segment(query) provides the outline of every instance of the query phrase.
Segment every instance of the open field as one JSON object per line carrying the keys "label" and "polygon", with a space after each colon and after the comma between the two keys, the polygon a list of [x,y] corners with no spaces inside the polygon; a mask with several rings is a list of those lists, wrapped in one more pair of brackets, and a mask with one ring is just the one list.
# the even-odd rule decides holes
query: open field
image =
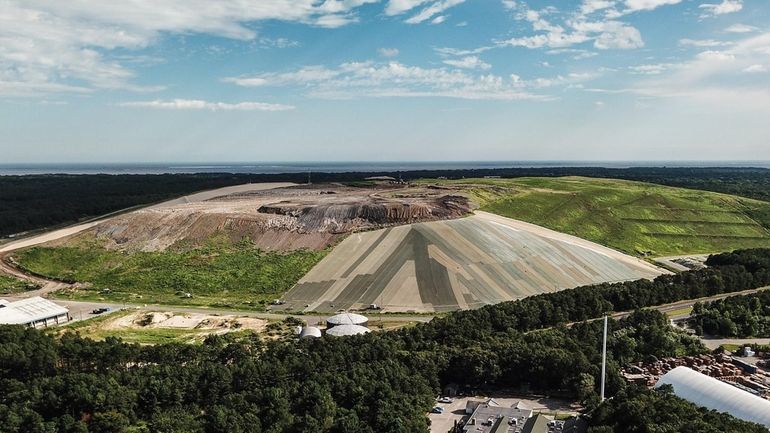
{"label": "open field", "polygon": [[135,303],[219,307],[263,310],[265,304],[281,295],[325,255],[326,251],[299,250],[287,253],[260,251],[247,241],[233,245],[211,241],[208,246],[185,251],[124,252],[107,249],[95,242],[89,243],[80,242],[68,247],[37,247],[17,252],[15,258],[29,271],[60,280],[82,283],[57,292],[52,294],[62,299]]}
{"label": "open field", "polygon": [[198,313],[181,313],[175,312],[127,310],[93,318],[56,329],[55,332],[76,331],[82,336],[98,340],[103,340],[108,337],[117,337],[129,343],[152,344],[158,344],[171,342],[190,343],[201,342],[206,336],[236,332],[263,333],[269,323],[265,320],[234,315],[214,315]]}
{"label": "open field", "polygon": [[631,254],[647,256],[669,256],[686,254],[718,252],[742,248],[770,246],[770,203],[728,195],[621,180],[566,177],[562,178],[475,179],[451,181],[424,180],[426,182],[470,194],[486,211],[536,224],[593,241]]}
{"label": "open field", "polygon": [[650,278],[665,272],[643,261],[587,241],[529,224],[483,212],[473,216],[456,220],[414,224],[351,235],[306,275],[282,299],[287,303],[281,308],[310,311],[334,311],[338,309],[360,309],[377,303],[385,312],[433,312],[472,308],[557,290],[595,283]]}

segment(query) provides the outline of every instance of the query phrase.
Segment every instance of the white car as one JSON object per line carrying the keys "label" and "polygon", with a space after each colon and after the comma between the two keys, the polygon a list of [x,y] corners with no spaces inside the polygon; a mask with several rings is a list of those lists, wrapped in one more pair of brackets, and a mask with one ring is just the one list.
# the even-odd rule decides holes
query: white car
{"label": "white car", "polygon": [[451,403],[454,401],[449,397],[442,397],[437,400],[440,403]]}

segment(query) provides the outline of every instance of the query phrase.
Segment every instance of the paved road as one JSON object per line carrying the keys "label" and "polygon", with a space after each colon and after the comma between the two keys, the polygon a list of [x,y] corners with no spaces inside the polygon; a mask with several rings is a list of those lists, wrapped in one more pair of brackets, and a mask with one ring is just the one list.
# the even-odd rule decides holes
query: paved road
{"label": "paved road", "polygon": [[733,344],[737,345],[742,346],[753,344],[757,344],[764,345],[770,344],[770,338],[760,338],[738,339],[723,339],[701,338],[701,340],[709,349],[713,350],[718,348],[722,345],[727,344]]}
{"label": "paved road", "polygon": [[[282,320],[289,317],[294,317],[302,320],[311,325],[323,324],[328,315],[313,315],[309,314],[299,315],[264,312],[257,312],[249,310],[225,309],[215,309],[199,307],[173,306],[150,304],[143,304],[79,301],[55,300],[56,303],[68,308],[73,321],[85,320],[96,316],[90,313],[95,309],[105,307],[115,310],[126,308],[137,309],[145,311],[179,312],[186,313],[199,313],[213,315],[238,315],[269,320]],[[381,320],[391,322],[429,322],[434,316],[426,315],[381,315],[373,314],[368,316],[371,325],[376,326],[377,322]],[[4,296],[3,298],[12,301],[28,297],[26,293],[21,296]]]}
{"label": "paved road", "polygon": [[[688,308],[693,306],[699,302],[709,302],[718,300],[733,296],[737,296],[746,295],[770,289],[770,285],[761,288],[717,295],[689,300],[685,300],[663,305],[647,307],[648,308],[657,310],[664,313]],[[619,320],[629,316],[634,311],[624,311],[609,314],[612,319]],[[577,323],[581,323],[597,321],[603,319],[603,317],[597,317],[584,321],[567,323],[566,326],[569,327]],[[680,320],[689,318],[690,314],[684,314],[671,317],[675,320]],[[533,330],[528,332],[538,332],[552,328],[552,327]]]}
{"label": "paved road", "polygon": [[[746,295],[770,289],[770,285],[762,288],[748,290],[737,292],[721,294],[713,296],[689,300],[678,301],[678,302],[651,307],[650,308],[655,309],[664,313],[688,308],[693,306],[699,302],[709,302],[723,299],[734,296]],[[618,319],[626,317],[633,312],[630,311],[611,314],[614,319]],[[689,317],[689,313],[688,315],[681,315],[676,317],[685,318]]]}

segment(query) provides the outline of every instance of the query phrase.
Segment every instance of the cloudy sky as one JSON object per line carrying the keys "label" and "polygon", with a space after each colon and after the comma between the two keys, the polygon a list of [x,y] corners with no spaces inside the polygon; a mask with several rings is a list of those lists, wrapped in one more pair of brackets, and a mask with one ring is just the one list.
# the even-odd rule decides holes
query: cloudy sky
{"label": "cloudy sky", "polygon": [[541,160],[770,160],[770,1],[761,0],[267,0],[0,0],[0,163],[33,162],[272,161]]}

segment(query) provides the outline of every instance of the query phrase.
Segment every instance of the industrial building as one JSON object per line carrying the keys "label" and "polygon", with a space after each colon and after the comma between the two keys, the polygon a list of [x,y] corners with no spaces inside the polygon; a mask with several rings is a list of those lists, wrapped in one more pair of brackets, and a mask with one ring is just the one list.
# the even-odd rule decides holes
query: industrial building
{"label": "industrial building", "polygon": [[40,297],[34,297],[13,302],[0,299],[0,324],[17,325],[23,325],[36,328],[52,326],[62,324],[67,322],[71,319],[66,308]]}
{"label": "industrial building", "polygon": [[469,401],[466,405],[466,413],[472,409],[472,413],[463,428],[463,433],[521,433],[527,421],[532,415],[533,411],[525,407],[519,403],[509,407],[500,406],[493,398],[486,401]]}
{"label": "industrial building", "polygon": [[357,325],[353,325],[346,324],[335,326],[326,330],[326,335],[337,336],[345,336],[360,335],[365,334],[371,332],[371,330],[363,326]]}
{"label": "industrial building", "polygon": [[764,425],[770,429],[770,401],[764,399],[729,384],[695,371],[687,367],[679,366],[662,376],[655,386],[657,388],[664,385],[671,385],[675,395],[703,407],[721,412],[726,412],[737,418]]}
{"label": "industrial building", "polygon": [[367,317],[358,314],[345,312],[338,314],[327,319],[327,328],[332,328],[336,326],[345,325],[351,325],[366,326],[368,319]]}

